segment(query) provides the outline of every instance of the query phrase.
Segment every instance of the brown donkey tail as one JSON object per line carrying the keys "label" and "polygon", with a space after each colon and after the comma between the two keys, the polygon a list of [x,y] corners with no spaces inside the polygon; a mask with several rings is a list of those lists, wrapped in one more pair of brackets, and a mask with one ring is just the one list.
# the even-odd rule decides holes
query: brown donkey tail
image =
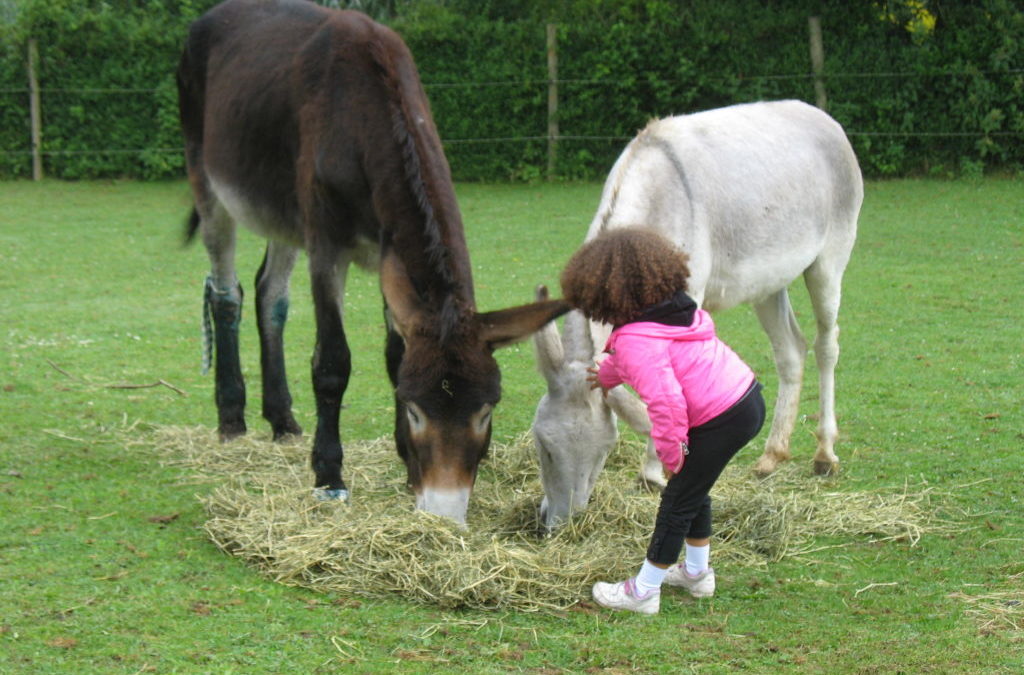
{"label": "brown donkey tail", "polygon": [[200,222],[200,218],[197,209],[193,207],[186,223],[183,244],[187,245],[191,243],[195,237],[195,235],[199,228]]}

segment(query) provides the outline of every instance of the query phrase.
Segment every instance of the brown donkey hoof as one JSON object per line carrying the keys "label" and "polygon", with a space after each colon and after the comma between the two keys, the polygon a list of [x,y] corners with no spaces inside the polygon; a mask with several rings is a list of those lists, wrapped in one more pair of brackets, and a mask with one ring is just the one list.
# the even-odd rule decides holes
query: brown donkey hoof
{"label": "brown donkey hoof", "polygon": [[244,421],[240,422],[221,424],[218,429],[218,434],[220,442],[226,442],[245,435],[247,431]]}
{"label": "brown donkey hoof", "polygon": [[303,431],[299,425],[293,421],[280,425],[275,425],[272,427],[273,437],[273,441],[278,442],[287,442],[302,437]]}

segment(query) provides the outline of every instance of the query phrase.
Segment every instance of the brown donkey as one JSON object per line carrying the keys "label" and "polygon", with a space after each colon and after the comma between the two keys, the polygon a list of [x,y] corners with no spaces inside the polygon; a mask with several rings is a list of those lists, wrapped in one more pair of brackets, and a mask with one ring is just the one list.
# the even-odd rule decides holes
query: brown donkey
{"label": "brown donkey", "polygon": [[562,301],[547,301],[489,313],[476,312],[470,261],[450,172],[413,59],[399,36],[357,12],[329,10],[301,0],[227,0],[192,24],[177,75],[189,176],[195,200],[188,236],[199,230],[212,266],[206,292],[215,348],[216,401],[222,438],[244,434],[245,389],[237,351],[242,294],[234,264],[236,222],[268,238],[265,257],[255,282],[263,380],[263,413],[277,437],[302,432],[293,417],[283,361],[283,331],[287,315],[289,279],[300,250],[307,251],[317,330],[311,374],[318,413],[311,460],[320,498],[348,499],[343,478],[339,414],[352,366],[343,325],[343,295],[347,269],[352,262],[379,270],[387,325],[386,360],[396,397],[395,440],[419,508],[464,522],[476,471],[490,444],[492,410],[500,398],[500,374],[492,350],[527,336],[568,309]]}

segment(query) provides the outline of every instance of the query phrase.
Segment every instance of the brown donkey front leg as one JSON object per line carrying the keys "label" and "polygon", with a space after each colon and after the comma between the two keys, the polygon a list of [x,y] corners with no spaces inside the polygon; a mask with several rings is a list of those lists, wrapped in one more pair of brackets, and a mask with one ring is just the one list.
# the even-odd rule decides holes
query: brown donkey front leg
{"label": "brown donkey front leg", "polygon": [[315,478],[316,497],[326,500],[348,500],[348,490],[342,478],[343,448],[340,440],[339,420],[343,397],[351,372],[351,355],[343,329],[342,316],[343,285],[348,266],[348,260],[323,249],[310,253],[311,288],[315,309],[317,338],[312,364],[312,376],[317,412],[317,424],[311,457]]}

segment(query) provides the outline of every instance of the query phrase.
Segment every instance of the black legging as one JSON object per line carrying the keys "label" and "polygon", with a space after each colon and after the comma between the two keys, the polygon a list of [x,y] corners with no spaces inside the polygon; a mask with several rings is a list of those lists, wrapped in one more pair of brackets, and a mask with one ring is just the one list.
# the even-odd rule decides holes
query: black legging
{"label": "black legging", "polygon": [[765,419],[765,403],[761,393],[761,386],[756,380],[743,398],[723,413],[703,424],[689,430],[689,451],[681,471],[670,479],[662,494],[654,530],[647,553],[647,559],[655,563],[671,565],[678,560],[686,538],[698,539],[710,537],[712,530],[712,519],[710,491],[726,465],[739,450],[758,434]]}

